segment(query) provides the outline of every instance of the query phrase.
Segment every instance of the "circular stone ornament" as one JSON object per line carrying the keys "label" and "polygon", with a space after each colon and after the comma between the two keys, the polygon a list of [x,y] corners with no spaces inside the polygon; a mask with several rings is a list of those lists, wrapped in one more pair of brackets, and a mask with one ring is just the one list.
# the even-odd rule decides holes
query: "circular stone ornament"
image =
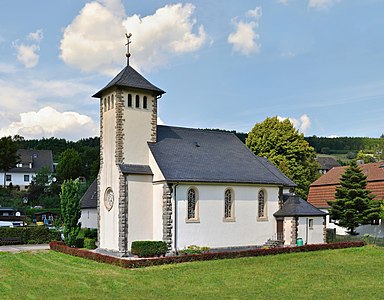
{"label": "circular stone ornament", "polygon": [[114,194],[112,188],[108,187],[105,192],[104,197],[104,204],[107,210],[110,211],[112,209],[114,202]]}

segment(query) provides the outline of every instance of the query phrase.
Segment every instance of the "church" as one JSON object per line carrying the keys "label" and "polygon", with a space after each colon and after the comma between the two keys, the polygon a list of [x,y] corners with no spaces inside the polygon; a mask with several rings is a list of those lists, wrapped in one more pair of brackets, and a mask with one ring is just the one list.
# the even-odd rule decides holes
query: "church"
{"label": "church", "polygon": [[[226,248],[264,245],[267,240],[280,240],[286,245],[294,245],[304,221],[300,221],[300,217],[291,212],[285,215],[283,210],[284,194],[295,187],[294,183],[265,158],[255,156],[233,133],[197,129],[157,125],[157,109],[165,92],[151,83],[129,65],[129,54],[127,54],[127,66],[103,88],[94,95],[100,102],[100,169],[97,180],[97,220],[99,249],[124,254],[129,253],[132,241],[142,240],[161,240],[166,242],[171,254],[190,245],[206,246],[212,248]],[[324,243],[324,213],[312,207],[306,219],[311,218],[313,228],[317,234],[312,243]],[[280,214],[273,216],[279,210]]]}

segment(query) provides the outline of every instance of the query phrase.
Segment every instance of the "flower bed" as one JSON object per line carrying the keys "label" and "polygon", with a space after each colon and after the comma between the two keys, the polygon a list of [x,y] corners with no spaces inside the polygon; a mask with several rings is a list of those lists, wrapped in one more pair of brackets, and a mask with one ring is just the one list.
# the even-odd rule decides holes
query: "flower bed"
{"label": "flower bed", "polygon": [[273,255],[285,253],[304,252],[331,249],[336,249],[356,247],[360,247],[364,246],[364,242],[360,241],[352,242],[344,242],[325,244],[317,244],[294,247],[275,248],[265,249],[258,249],[213,253],[194,254],[177,256],[172,256],[156,258],[136,259],[129,260],[93,252],[81,249],[73,248],[67,246],[62,242],[57,242],[55,241],[50,243],[50,247],[52,250],[75,256],[89,259],[103,263],[107,263],[125,268],[136,268],[167,264],[188,262],[209,260],[233,258]]}

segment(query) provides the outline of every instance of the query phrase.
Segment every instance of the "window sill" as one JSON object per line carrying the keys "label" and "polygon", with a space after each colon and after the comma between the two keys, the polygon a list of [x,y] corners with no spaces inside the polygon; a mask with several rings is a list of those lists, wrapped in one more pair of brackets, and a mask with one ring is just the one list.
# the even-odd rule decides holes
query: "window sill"
{"label": "window sill", "polygon": [[198,219],[186,219],[186,223],[200,223],[200,220]]}
{"label": "window sill", "polygon": [[236,222],[236,218],[225,218],[224,216],[223,221],[224,222]]}
{"label": "window sill", "polygon": [[267,222],[268,221],[268,217],[263,217],[261,218],[257,218],[257,221],[260,222]]}

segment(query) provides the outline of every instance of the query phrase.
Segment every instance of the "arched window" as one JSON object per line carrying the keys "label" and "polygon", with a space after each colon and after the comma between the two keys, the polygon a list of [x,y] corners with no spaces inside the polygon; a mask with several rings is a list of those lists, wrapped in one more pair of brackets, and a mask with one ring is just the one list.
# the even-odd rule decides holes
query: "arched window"
{"label": "arched window", "polygon": [[111,107],[113,110],[114,106],[114,96],[112,93],[111,100]]}
{"label": "arched window", "polygon": [[127,105],[128,107],[132,107],[132,95],[130,94],[128,94],[128,101]]}
{"label": "arched window", "polygon": [[108,110],[110,110],[110,96],[108,96]]}
{"label": "arched window", "polygon": [[143,99],[143,109],[147,109],[148,108],[147,97],[148,96],[144,96]]}
{"label": "arched window", "polygon": [[140,108],[140,96],[138,95],[136,95],[135,102],[135,106],[136,108]]}
{"label": "arched window", "polygon": [[105,101],[107,101],[105,97],[104,99],[104,112],[106,112],[107,108],[107,102]]}
{"label": "arched window", "polygon": [[258,194],[258,218],[264,218],[264,220],[267,216],[266,211],[266,205],[265,192],[264,190],[260,190]]}
{"label": "arched window", "polygon": [[225,191],[224,198],[224,219],[228,220],[229,219],[233,219],[234,217],[234,210],[233,206],[234,202],[232,190],[228,189]]}
{"label": "arched window", "polygon": [[194,221],[198,220],[198,204],[197,193],[195,189],[193,188],[192,188],[188,190],[187,197],[187,220],[190,221]]}

